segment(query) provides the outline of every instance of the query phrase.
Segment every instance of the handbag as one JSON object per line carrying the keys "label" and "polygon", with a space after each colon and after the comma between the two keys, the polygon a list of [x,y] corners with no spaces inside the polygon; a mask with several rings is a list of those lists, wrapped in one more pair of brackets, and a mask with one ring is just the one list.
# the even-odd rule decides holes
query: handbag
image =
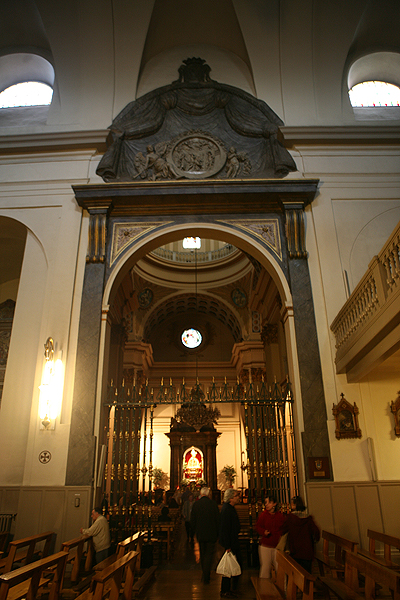
{"label": "handbag", "polygon": [[287,544],[287,541],[288,533],[286,533],[282,535],[276,547],[276,549],[282,551],[280,552],[285,552]]}
{"label": "handbag", "polygon": [[240,575],[241,573],[241,568],[235,556],[232,552],[225,551],[225,552],[217,566],[216,573],[220,574],[224,577],[228,577],[228,578]]}

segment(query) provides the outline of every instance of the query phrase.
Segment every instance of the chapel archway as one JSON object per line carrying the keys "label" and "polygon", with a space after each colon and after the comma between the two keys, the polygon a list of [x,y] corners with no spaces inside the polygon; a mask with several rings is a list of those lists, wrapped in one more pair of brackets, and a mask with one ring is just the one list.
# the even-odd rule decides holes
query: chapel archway
{"label": "chapel archway", "polygon": [[[279,140],[279,128],[284,122],[264,103],[244,91],[218,83],[210,77],[211,67],[201,58],[185,59],[178,70],[178,79],[130,103],[112,122],[109,146],[95,172],[107,183],[73,187],[78,204],[89,213],[89,238],[82,298],[66,485],[87,484],[94,461],[99,484],[103,480],[101,458],[106,456],[105,444],[97,454],[93,445],[93,430],[100,435],[104,422],[101,417],[103,403],[109,411],[108,466],[109,485],[117,488],[116,511],[124,513],[124,499],[140,491],[144,497],[147,477],[151,481],[155,410],[197,402],[197,406],[211,404],[240,407],[245,438],[246,476],[258,500],[260,490],[279,488],[286,497],[291,484],[279,485],[288,474],[285,465],[288,460],[286,423],[293,425],[292,398],[304,404],[297,420],[304,456],[329,456],[326,414],[306,247],[304,209],[316,195],[318,180],[283,179],[297,168],[294,159]],[[204,339],[211,339],[218,316],[210,311],[215,299],[219,316],[229,306],[227,322],[239,327],[242,340],[232,341],[231,366],[237,381],[211,382],[205,391],[202,377],[213,374],[199,353],[190,374],[192,380],[177,385],[169,374],[152,387],[150,382],[155,372],[152,345],[168,338],[160,329],[163,314],[170,318],[171,343],[176,326],[167,306],[189,305],[190,284],[158,298],[161,318],[155,310],[136,327],[141,308],[131,280],[146,274],[146,268],[138,269],[139,262],[160,246],[179,240],[185,235],[221,240],[238,248],[248,261],[251,282],[257,274],[246,319],[242,315],[243,306],[234,306],[234,297],[243,302],[243,287],[235,274],[222,290],[197,289],[196,297],[204,306],[210,326]],[[260,332],[254,332],[253,314],[260,313],[268,326],[274,313],[283,326],[288,370],[293,388],[278,381],[269,387],[262,374],[266,354]],[[130,357],[122,348],[128,318],[133,322]],[[145,305],[151,297],[152,286],[144,284],[139,294]],[[80,418],[84,410],[93,415],[94,429]],[[171,362],[161,356],[162,347],[157,356],[171,374]],[[266,447],[271,440],[276,450],[271,471],[270,449]],[[127,377],[128,388],[124,381],[124,367],[130,367]],[[291,472],[297,476],[298,463],[294,461]],[[124,423],[129,423],[127,444]],[[198,321],[198,331],[207,324]],[[267,285],[257,290],[260,280]],[[266,408],[259,413],[256,404]],[[111,373],[118,379],[111,384]],[[195,314],[201,313],[196,302]],[[160,287],[169,287],[159,280]]]}
{"label": "chapel archway", "polygon": [[[263,478],[271,478],[270,487],[286,479],[283,501],[287,502],[297,485],[297,475],[289,481],[289,461],[292,475],[294,449],[293,428],[280,439],[285,447],[285,458],[265,457],[266,440],[261,438],[254,448],[246,437],[246,429],[256,439],[263,419],[270,431],[277,429],[277,415],[245,407],[243,403],[251,387],[255,394],[261,390],[262,400],[268,403],[270,386],[276,381],[274,402],[286,392],[287,361],[281,297],[271,275],[253,256],[235,247],[232,242],[242,245],[244,240],[230,234],[229,252],[225,247],[224,235],[218,229],[209,227],[201,231],[203,243],[209,240],[205,235],[221,238],[219,251],[222,257],[205,265],[202,255],[198,255],[199,264],[188,264],[187,259],[166,261],[159,249],[153,249],[154,242],[147,244],[150,250],[144,257],[141,252],[128,258],[129,266],[123,278],[115,277],[114,284],[118,289],[107,288],[109,304],[108,315],[110,350],[104,353],[110,357],[109,365],[105,365],[107,388],[106,410],[115,413],[109,425],[106,478],[106,495],[115,512],[124,511],[127,518],[136,518],[135,506],[146,505],[148,495],[155,497],[150,475],[152,468],[160,468],[158,446],[171,458],[162,465],[169,473],[171,490],[181,483],[184,476],[183,464],[185,449],[191,446],[202,447],[204,479],[214,490],[218,490],[218,473],[224,465],[221,461],[217,472],[216,452],[224,441],[224,434],[216,427],[188,427],[188,422],[178,425],[175,418],[177,409],[188,400],[197,380],[207,406],[234,405],[236,435],[241,444],[238,450],[229,436],[230,454],[238,472],[237,484],[248,488],[248,479],[257,480],[261,490],[267,488]],[[209,337],[200,352],[184,357],[183,346],[177,348],[180,331],[175,331],[175,341],[171,335],[178,326],[191,323]],[[228,354],[215,357],[214,351],[227,337],[231,338]],[[177,228],[158,239],[158,243],[174,238],[180,240],[185,229]],[[132,407],[133,395],[142,406],[148,400],[146,409]],[[169,409],[168,418],[159,427],[156,422]],[[286,285],[283,275],[274,275],[282,278],[281,289]],[[174,242],[162,246],[164,253]],[[248,471],[240,472],[242,463]],[[139,510],[138,521],[144,511]]]}

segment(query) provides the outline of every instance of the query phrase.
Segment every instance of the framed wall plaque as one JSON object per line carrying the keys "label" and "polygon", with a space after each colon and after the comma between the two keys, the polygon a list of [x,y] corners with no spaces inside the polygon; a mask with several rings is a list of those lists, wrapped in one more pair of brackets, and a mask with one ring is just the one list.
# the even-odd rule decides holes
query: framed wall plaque
{"label": "framed wall plaque", "polygon": [[355,403],[352,405],[346,400],[342,392],[340,401],[336,406],[334,403],[332,411],[335,418],[336,425],[335,434],[337,439],[341,439],[362,438],[362,433],[358,423],[358,418],[359,410]]}
{"label": "framed wall plaque", "polygon": [[400,437],[400,392],[399,390],[397,400],[391,402],[391,410],[393,414],[395,423],[394,431],[396,436]]}
{"label": "framed wall plaque", "polygon": [[331,479],[330,470],[330,466],[328,457],[308,457],[308,471],[309,479],[321,480],[324,479]]}

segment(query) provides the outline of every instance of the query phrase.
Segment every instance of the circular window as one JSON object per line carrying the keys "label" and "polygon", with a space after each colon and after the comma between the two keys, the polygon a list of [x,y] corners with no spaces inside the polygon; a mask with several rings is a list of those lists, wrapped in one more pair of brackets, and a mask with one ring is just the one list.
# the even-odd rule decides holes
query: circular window
{"label": "circular window", "polygon": [[202,336],[200,332],[196,329],[191,328],[184,330],[181,336],[181,340],[183,345],[187,348],[192,349],[197,348],[201,344],[202,340]]}

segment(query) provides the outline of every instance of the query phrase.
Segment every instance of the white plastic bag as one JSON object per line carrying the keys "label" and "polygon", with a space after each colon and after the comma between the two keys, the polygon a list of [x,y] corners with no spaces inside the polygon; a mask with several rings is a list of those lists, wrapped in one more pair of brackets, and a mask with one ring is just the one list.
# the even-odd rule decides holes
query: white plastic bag
{"label": "white plastic bag", "polygon": [[241,568],[235,556],[232,552],[228,552],[226,551],[217,566],[216,573],[217,573],[229,578],[233,576],[237,576],[241,574]]}

